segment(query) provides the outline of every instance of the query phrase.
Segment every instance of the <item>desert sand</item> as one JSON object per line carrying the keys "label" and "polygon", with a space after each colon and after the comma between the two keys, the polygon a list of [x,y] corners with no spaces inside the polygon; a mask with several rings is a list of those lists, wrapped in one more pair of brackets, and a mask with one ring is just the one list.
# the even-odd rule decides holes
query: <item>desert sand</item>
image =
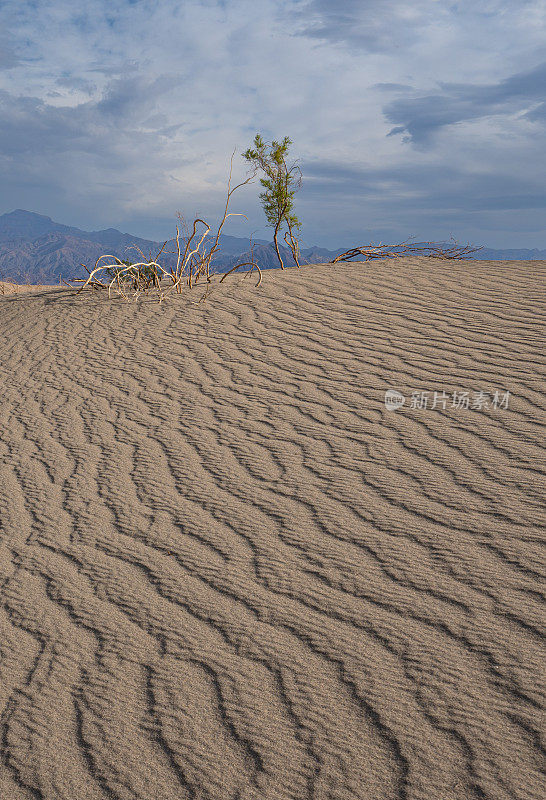
{"label": "desert sand", "polygon": [[[544,343],[546,262],[459,262],[406,258],[267,271],[258,290],[253,275],[231,274],[202,304],[200,287],[160,304],[143,299],[134,304],[58,287],[0,297],[0,795],[3,800],[536,800],[543,797],[544,619],[545,352]],[[407,399],[396,411],[385,407],[386,390],[397,390]]]}
{"label": "desert sand", "polygon": [[53,288],[52,286],[44,285],[25,284],[21,284],[5,281],[0,281],[0,296],[4,296],[10,294],[32,291],[38,291],[49,290]]}

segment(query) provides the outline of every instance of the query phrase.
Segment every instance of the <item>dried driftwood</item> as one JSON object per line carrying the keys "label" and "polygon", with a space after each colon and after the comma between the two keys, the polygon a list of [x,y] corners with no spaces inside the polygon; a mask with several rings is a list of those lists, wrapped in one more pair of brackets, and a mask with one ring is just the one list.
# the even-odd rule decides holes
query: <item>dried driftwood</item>
{"label": "dried driftwood", "polygon": [[401,257],[402,256],[415,255],[443,259],[463,259],[472,253],[484,248],[468,245],[457,245],[454,241],[451,246],[440,246],[430,242],[416,244],[406,240],[398,245],[365,245],[353,248],[335,257],[332,262],[349,261],[353,259],[365,260]]}

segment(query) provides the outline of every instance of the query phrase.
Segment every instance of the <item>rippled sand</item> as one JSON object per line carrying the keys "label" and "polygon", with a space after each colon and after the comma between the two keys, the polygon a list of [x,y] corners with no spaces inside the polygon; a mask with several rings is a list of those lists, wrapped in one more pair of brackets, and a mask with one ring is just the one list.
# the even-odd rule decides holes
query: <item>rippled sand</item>
{"label": "rippled sand", "polygon": [[[411,258],[267,271],[258,290],[253,276],[231,275],[199,306],[200,290],[161,304],[141,301],[136,305],[57,287],[0,298],[0,797],[6,800],[536,800],[543,796],[541,735],[544,701],[544,563],[543,552],[545,444],[544,343],[546,262],[448,262]],[[389,388],[407,397],[403,408],[389,412],[383,400]],[[468,392],[469,407],[453,407],[453,393]],[[488,394],[489,407],[479,407],[478,393]]]}
{"label": "rippled sand", "polygon": [[54,288],[50,286],[27,284],[20,284],[4,281],[0,281],[0,297],[17,293],[32,291],[38,291],[49,290]]}

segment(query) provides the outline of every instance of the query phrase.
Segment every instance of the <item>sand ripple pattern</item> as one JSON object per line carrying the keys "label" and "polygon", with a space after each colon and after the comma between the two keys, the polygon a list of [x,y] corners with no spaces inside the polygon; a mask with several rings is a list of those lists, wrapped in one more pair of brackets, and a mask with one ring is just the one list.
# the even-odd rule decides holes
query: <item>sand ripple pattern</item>
{"label": "sand ripple pattern", "polygon": [[[532,800],[543,797],[544,620],[543,493],[545,483],[544,262],[439,262],[404,258],[394,262],[324,265],[266,273],[259,291],[241,274],[215,286],[208,304],[192,305],[201,292],[163,304],[109,301],[56,289],[0,299],[0,796],[6,800]],[[385,409],[384,394],[389,387],[401,391],[510,391],[509,409]]]}

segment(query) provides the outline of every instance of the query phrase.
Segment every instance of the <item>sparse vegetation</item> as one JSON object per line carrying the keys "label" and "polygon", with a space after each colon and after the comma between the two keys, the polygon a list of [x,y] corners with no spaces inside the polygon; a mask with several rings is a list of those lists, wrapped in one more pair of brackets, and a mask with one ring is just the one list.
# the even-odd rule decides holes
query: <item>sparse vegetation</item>
{"label": "sparse vegetation", "polygon": [[[300,168],[295,164],[288,170],[285,159],[291,140],[286,136],[281,143],[273,140],[268,153],[267,146],[260,134],[256,134],[254,141],[254,149],[248,148],[243,155],[245,159],[265,172],[267,178],[261,178],[260,183],[267,190],[260,195],[268,222],[274,229],[274,244],[281,269],[285,269],[278,244],[278,233],[284,221],[288,228],[284,238],[291,250],[296,263],[299,268],[299,245],[293,234],[293,228],[301,229],[301,223],[293,212],[293,197],[297,188],[301,186],[302,177]],[[299,178],[295,177],[295,173],[299,173]]]}
{"label": "sparse vegetation", "polygon": [[[78,294],[86,288],[108,291],[108,297],[117,294],[126,300],[137,299],[143,294],[155,293],[160,303],[172,292],[180,294],[185,286],[191,289],[201,281],[206,284],[206,290],[198,303],[210,295],[213,259],[218,250],[222,228],[229,217],[247,215],[228,211],[230,200],[236,190],[252,181],[260,169],[267,175],[259,180],[265,191],[260,194],[267,220],[274,230],[273,236],[276,253],[281,269],[285,267],[277,241],[282,224],[288,226],[283,238],[291,251],[296,265],[300,267],[299,243],[293,232],[301,227],[301,223],[293,212],[293,197],[302,180],[301,171],[296,163],[288,169],[286,157],[291,140],[287,136],[281,142],[273,141],[270,146],[256,133],[253,147],[245,151],[243,158],[252,164],[252,174],[232,189],[231,184],[234,151],[231,158],[226,202],[222,219],[210,248],[204,246],[212,228],[203,219],[195,218],[190,232],[180,214],[175,237],[165,242],[154,257],[150,253],[147,258],[138,246],[132,245],[129,249],[136,249],[142,260],[133,261],[106,254],[99,256],[92,270],[82,264],[88,275],[87,279],[73,279],[72,283],[79,283]],[[483,248],[469,245],[459,245],[452,239],[451,245],[428,242],[414,243],[409,239],[396,245],[364,245],[352,248],[335,257],[331,263],[390,258],[415,255],[441,259],[462,259]],[[262,273],[254,258],[254,250],[251,238],[250,260],[237,264],[222,275],[220,283],[232,272],[245,266],[250,266],[249,274],[257,270],[259,277],[257,287],[262,282]],[[0,294],[4,295],[16,290],[16,284],[0,283]],[[166,250],[168,243],[174,243],[175,250]],[[62,280],[65,285],[74,288],[70,282]],[[173,257],[165,261],[167,255]]]}
{"label": "sparse vegetation", "polygon": [[[133,246],[140,254],[143,260],[135,262],[121,259],[114,255],[104,254],[98,258],[92,271],[82,264],[88,275],[88,279],[73,279],[72,283],[83,283],[77,293],[88,287],[94,290],[107,289],[109,298],[113,291],[128,301],[132,297],[135,301],[144,293],[156,292],[160,303],[172,292],[181,293],[185,284],[191,289],[202,279],[211,284],[211,264],[214,254],[218,251],[220,234],[227,219],[231,216],[247,216],[239,213],[228,212],[229,203],[232,195],[238,188],[249,183],[256,174],[256,168],[250,177],[232,189],[231,184],[233,153],[231,158],[227,197],[223,217],[218,229],[214,242],[209,250],[201,248],[211,229],[207,222],[199,218],[194,220],[191,234],[186,230],[181,242],[180,226],[176,225],[176,237],[165,242],[155,257],[146,259],[140,248]],[[166,268],[158,262],[163,253],[176,256],[176,265]],[[251,266],[250,273],[255,269],[259,272],[258,287],[261,282],[261,271],[251,256],[251,261],[237,264],[230,272],[245,266]],[[176,247],[175,251],[165,251],[168,242],[174,242]],[[198,224],[203,225],[205,229],[196,241]],[[204,300],[210,292],[210,286],[207,290],[198,302]],[[179,215],[180,224],[184,227],[183,218]],[[99,263],[105,260],[109,263]]]}
{"label": "sparse vegetation", "polygon": [[[430,242],[412,244],[409,239],[397,245],[365,245],[353,248],[337,256],[331,263],[335,263],[343,261],[350,261],[354,259],[366,260],[389,258],[412,255],[417,255],[442,259],[463,259],[470,254],[484,248],[468,245],[458,245],[452,238],[452,245],[448,247],[442,247]],[[364,255],[364,259],[358,258]]]}

